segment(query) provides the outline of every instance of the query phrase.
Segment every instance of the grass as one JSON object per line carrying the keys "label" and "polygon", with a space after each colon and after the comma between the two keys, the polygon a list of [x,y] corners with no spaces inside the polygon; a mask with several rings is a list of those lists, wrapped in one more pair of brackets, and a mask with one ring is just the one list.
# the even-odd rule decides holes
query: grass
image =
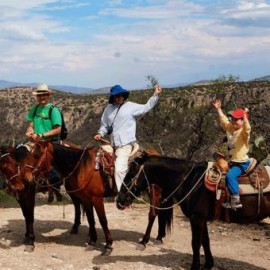
{"label": "grass", "polygon": [[0,190],[0,208],[10,208],[19,207],[19,205],[17,201],[14,196],[9,195],[6,191],[2,190]]}

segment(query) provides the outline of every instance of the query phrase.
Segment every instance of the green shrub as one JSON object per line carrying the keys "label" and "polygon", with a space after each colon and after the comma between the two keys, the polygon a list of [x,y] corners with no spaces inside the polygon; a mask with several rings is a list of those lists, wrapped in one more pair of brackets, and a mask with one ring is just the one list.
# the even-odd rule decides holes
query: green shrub
{"label": "green shrub", "polygon": [[12,196],[8,194],[3,190],[0,190],[0,208],[17,207],[19,206],[18,202],[16,201],[15,197]]}

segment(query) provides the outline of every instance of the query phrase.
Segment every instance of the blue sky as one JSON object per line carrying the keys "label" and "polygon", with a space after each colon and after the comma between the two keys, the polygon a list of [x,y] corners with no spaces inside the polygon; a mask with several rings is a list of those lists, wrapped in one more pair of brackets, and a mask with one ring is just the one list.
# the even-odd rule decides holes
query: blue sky
{"label": "blue sky", "polygon": [[70,85],[97,88],[119,84],[130,90],[147,86],[146,75],[154,75],[162,85],[193,82],[205,79],[215,79],[221,76],[235,75],[244,81],[270,74],[270,1],[241,1],[225,0],[221,1],[209,0],[192,1],[168,0],[59,0],[0,0],[0,79],[28,83],[32,82],[63,85]]}

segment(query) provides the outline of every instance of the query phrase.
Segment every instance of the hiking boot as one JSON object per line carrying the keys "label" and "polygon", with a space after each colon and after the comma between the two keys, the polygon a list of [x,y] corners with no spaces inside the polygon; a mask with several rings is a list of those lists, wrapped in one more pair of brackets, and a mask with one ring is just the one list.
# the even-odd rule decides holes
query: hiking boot
{"label": "hiking boot", "polygon": [[226,208],[227,209],[231,209],[232,207],[231,208],[231,203],[227,202],[226,203],[222,203],[222,207]]}
{"label": "hiking boot", "polygon": [[224,208],[236,210],[242,208],[243,206],[240,200],[240,199],[239,195],[232,195],[231,198],[231,202],[227,202],[222,204],[222,205]]}
{"label": "hiking boot", "polygon": [[239,209],[243,207],[243,206],[240,200],[238,200],[232,199],[231,202],[231,208],[234,209]]}

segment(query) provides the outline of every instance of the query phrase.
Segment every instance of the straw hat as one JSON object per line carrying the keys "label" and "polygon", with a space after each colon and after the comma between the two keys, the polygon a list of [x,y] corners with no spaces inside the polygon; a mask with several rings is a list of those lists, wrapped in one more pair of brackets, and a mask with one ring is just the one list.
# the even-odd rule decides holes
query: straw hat
{"label": "straw hat", "polygon": [[52,93],[52,91],[47,88],[49,87],[45,84],[39,84],[36,91],[32,92],[33,95],[38,95],[47,94],[51,95]]}

